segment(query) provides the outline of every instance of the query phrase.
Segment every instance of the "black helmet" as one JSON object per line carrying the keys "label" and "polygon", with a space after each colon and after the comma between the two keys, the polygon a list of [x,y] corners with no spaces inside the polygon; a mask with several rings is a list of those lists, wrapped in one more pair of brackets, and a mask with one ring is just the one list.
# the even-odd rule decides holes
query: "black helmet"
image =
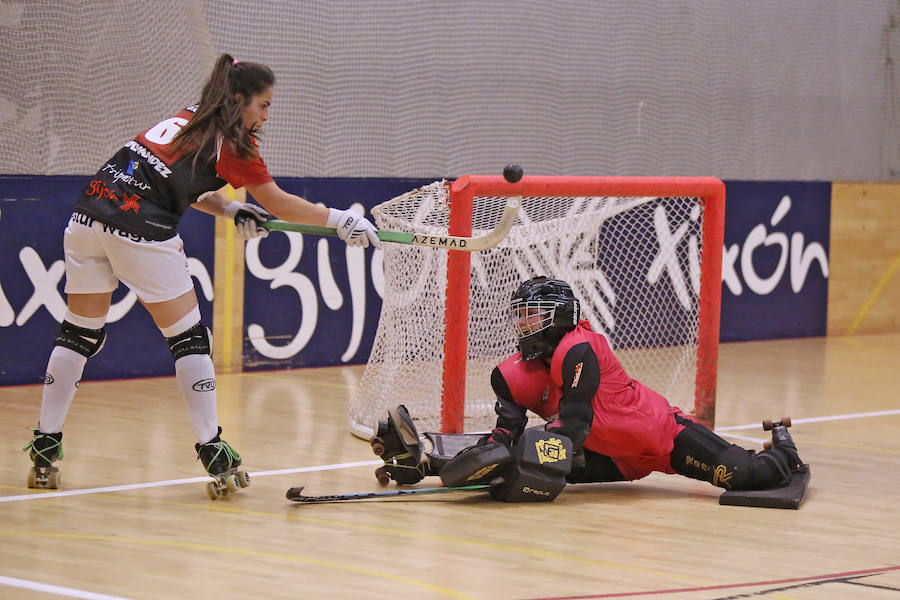
{"label": "black helmet", "polygon": [[580,315],[580,306],[569,284],[564,281],[538,276],[522,283],[513,295],[510,307],[510,315],[519,339],[519,347],[525,360],[529,360],[540,357],[550,358],[562,337],[577,326]]}

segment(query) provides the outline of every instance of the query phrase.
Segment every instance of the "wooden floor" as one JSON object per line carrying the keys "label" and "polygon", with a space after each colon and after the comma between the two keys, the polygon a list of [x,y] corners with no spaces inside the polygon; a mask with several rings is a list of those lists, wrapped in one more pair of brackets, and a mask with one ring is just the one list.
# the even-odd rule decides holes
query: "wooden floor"
{"label": "wooden floor", "polygon": [[191,429],[172,378],[83,383],[66,423],[62,489],[57,492],[25,488],[28,461],[21,451],[38,417],[41,388],[34,386],[0,388],[0,598],[291,598],[440,599],[661,598],[900,599],[900,334],[726,344],[720,350],[717,429],[741,445],[759,448],[766,437],[759,420],[790,414],[801,455],[812,467],[813,481],[800,511],[719,506],[717,487],[671,475],[656,474],[636,483],[570,485],[553,504],[501,504],[468,492],[313,505],[290,503],[283,496],[289,487],[303,484],[310,495],[381,490],[372,475],[376,462],[368,444],[347,433],[346,401],[361,373],[361,367],[224,375],[218,381],[221,426],[253,475],[252,486],[220,502],[207,499],[200,465],[194,459]]}

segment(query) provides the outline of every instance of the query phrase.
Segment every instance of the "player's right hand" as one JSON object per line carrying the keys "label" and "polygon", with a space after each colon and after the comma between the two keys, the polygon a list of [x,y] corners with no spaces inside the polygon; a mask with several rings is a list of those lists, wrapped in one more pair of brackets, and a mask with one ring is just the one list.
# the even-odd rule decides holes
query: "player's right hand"
{"label": "player's right hand", "polygon": [[224,213],[227,218],[233,219],[239,236],[246,241],[257,237],[266,237],[269,232],[262,225],[271,218],[271,214],[260,206],[249,203],[244,203],[232,202],[224,208]]}
{"label": "player's right hand", "polygon": [[374,225],[359,213],[349,209],[342,211],[330,208],[327,223],[327,227],[335,227],[339,237],[350,246],[360,246],[366,248],[371,244],[380,250],[381,242],[377,235],[377,230]]}

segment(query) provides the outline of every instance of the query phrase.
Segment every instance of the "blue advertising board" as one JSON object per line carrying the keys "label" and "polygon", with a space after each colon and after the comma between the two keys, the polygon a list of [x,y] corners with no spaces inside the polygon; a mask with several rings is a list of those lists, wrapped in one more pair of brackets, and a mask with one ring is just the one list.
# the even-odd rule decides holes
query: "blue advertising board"
{"label": "blue advertising board", "polygon": [[828,262],[831,190],[831,182],[764,182],[726,181],[726,212],[724,238],[722,307],[720,341],[768,339],[825,335],[827,322]]}
{"label": "blue advertising board", "polygon": [[[90,178],[83,176],[20,176],[0,175],[0,252],[4,258],[0,269],[0,384],[40,383],[56,335],[66,310],[64,292],[63,232],[70,216],[76,195]],[[174,374],[172,356],[162,335],[133,293],[121,284],[114,295],[108,318],[108,335],[104,349],[87,363],[83,379],[105,379]],[[190,209],[179,226],[204,321],[212,322],[214,218]]]}
{"label": "blue advertising board", "polygon": [[[250,370],[365,363],[372,347],[381,307],[381,251],[348,247],[341,240],[274,231],[266,238],[245,244],[243,367]],[[0,280],[0,385],[40,383],[59,325],[65,313],[63,235],[77,192],[91,178],[84,176],[0,176]],[[107,341],[104,350],[88,361],[84,376],[86,380],[174,374],[172,358],[164,339],[133,293],[122,285],[114,294],[107,327]],[[376,204],[424,184],[432,180],[385,179],[282,178],[277,181],[285,190],[339,209],[355,205],[367,211]],[[214,261],[214,217],[189,209],[179,225],[205,324],[212,325]]]}
{"label": "blue advertising board", "polygon": [[[249,241],[245,251],[246,266],[245,279],[243,365],[245,370],[323,366],[364,363],[368,359],[379,320],[383,285],[382,252],[373,249],[351,248],[339,239],[273,231],[266,239]],[[368,212],[371,207],[432,181],[420,179],[393,179],[283,178],[278,181],[282,188],[314,202],[342,209],[356,206]]]}
{"label": "blue advertising board", "polygon": [[[250,370],[358,364],[368,360],[379,318],[383,285],[382,253],[373,249],[350,248],[337,239],[273,231],[266,239],[248,241],[245,247],[243,369]],[[825,182],[735,182],[727,182],[721,339],[729,341],[824,335],[826,331],[831,183]],[[0,176],[0,377],[0,385],[39,383],[65,308],[62,236],[77,192],[89,176]],[[108,339],[104,350],[88,362],[84,379],[109,379],[173,374],[172,358],[164,339],[132,293],[121,285],[114,295],[108,322]],[[277,181],[285,190],[332,207],[368,209],[383,201],[432,181],[424,179],[390,179],[282,178]],[[212,325],[214,218],[190,209],[179,226],[205,323]]]}

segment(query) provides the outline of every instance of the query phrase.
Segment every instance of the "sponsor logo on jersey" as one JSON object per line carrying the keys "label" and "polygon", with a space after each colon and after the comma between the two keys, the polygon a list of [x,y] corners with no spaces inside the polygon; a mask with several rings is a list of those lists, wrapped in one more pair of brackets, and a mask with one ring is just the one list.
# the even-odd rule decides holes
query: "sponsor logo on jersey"
{"label": "sponsor logo on jersey", "polygon": [[148,164],[154,168],[162,177],[167,178],[172,172],[162,159],[161,159],[148,149],[134,140],[130,140],[124,144],[124,146],[142,158],[146,160]]}
{"label": "sponsor logo on jersey", "polygon": [[535,444],[537,454],[540,464],[558,462],[566,459],[566,449],[562,442],[559,438],[539,439]]}
{"label": "sponsor logo on jersey", "polygon": [[129,165],[124,172],[112,163],[107,163],[100,171],[111,175],[114,183],[120,183],[120,182],[143,191],[145,191],[151,188],[150,184],[139,180],[133,176],[134,171],[139,165],[138,161],[129,161]]}
{"label": "sponsor logo on jersey", "polygon": [[99,199],[107,199],[115,202],[119,204],[118,209],[124,211],[132,210],[137,214],[140,210],[140,206],[139,201],[142,197],[137,194],[127,194],[123,192],[120,199],[115,190],[108,187],[104,181],[96,179],[89,182],[84,194],[90,197],[95,197]]}
{"label": "sponsor logo on jersey", "polygon": [[88,186],[85,192],[87,196],[95,197],[98,199],[103,199],[105,198],[119,203],[119,199],[114,190],[108,188],[103,180],[96,179],[89,182]]}
{"label": "sponsor logo on jersey", "polygon": [[577,387],[582,372],[583,366],[583,362],[579,362],[576,366],[574,370],[574,374],[573,381],[571,385],[571,389]]}
{"label": "sponsor logo on jersey", "polygon": [[137,194],[133,194],[131,195],[123,193],[122,201],[122,205],[119,206],[119,210],[124,211],[133,210],[137,214],[140,210],[140,205],[138,201],[141,197]]}

